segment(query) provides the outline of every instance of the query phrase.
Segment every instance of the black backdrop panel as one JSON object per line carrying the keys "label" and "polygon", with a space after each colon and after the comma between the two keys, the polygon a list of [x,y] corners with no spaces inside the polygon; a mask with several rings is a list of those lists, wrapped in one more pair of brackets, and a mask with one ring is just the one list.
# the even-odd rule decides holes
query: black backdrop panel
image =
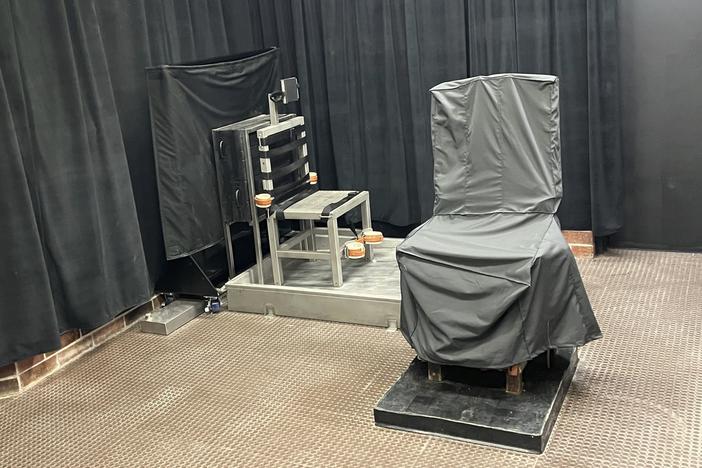
{"label": "black backdrop panel", "polygon": [[653,0],[621,0],[620,35],[621,47],[622,93],[622,133],[626,191],[624,227],[614,240],[615,245],[633,247],[702,251],[702,146],[700,142],[702,125],[702,94],[699,87],[702,74],[702,38],[700,31],[702,4],[699,0],[676,0],[665,2]]}
{"label": "black backdrop panel", "polygon": [[212,147],[211,129],[263,113],[267,108],[267,93],[272,92],[280,78],[277,48],[238,55],[176,65],[167,65],[149,68],[147,74],[151,121],[162,227],[167,259],[172,259],[191,254],[221,241],[224,235],[222,225]]}
{"label": "black backdrop panel", "polygon": [[448,0],[437,2],[380,2],[373,0],[312,0],[293,3],[299,76],[301,80],[303,108],[312,128],[312,154],[316,155],[321,187],[370,189],[375,219],[399,226],[414,225],[430,217],[433,199],[432,168],[429,128],[429,88],[441,82],[482,74],[513,72],[554,74],[560,76],[564,194],[559,216],[565,229],[592,229],[598,237],[614,233],[621,224],[621,167],[619,141],[618,70],[616,55],[616,2],[608,0],[527,0]]}

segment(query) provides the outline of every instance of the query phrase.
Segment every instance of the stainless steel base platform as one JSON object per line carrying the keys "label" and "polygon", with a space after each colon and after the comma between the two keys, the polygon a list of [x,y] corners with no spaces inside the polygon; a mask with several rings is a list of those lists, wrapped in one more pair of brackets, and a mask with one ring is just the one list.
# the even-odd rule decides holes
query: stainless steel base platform
{"label": "stainless steel base platform", "polygon": [[[281,286],[274,285],[270,258],[264,258],[263,267],[265,284],[255,284],[254,267],[240,274],[226,284],[229,311],[233,311],[276,315],[394,328],[399,322],[400,303],[399,270],[395,257],[395,248],[403,239],[386,238],[382,244],[374,246],[374,261],[346,259],[342,261],[344,284],[340,287],[331,286],[332,273],[327,262],[296,259],[283,259],[285,272],[285,283]],[[317,229],[317,238],[321,248],[326,248],[327,240],[325,229]],[[350,230],[339,230],[342,242],[355,238]]]}

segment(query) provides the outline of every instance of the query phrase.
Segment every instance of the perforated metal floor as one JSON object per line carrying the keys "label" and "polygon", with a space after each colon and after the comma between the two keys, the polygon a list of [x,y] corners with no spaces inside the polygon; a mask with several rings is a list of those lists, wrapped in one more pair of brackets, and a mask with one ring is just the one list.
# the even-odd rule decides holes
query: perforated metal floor
{"label": "perforated metal floor", "polygon": [[369,327],[231,313],[202,317],[168,337],[127,332],[19,397],[0,402],[0,466],[14,467],[65,466],[298,466],[557,467],[702,466],[702,255],[615,250],[607,255],[579,263],[606,338],[582,349],[580,366],[545,454],[537,456],[439,438],[373,427],[372,407],[407,366],[413,355],[400,334]]}

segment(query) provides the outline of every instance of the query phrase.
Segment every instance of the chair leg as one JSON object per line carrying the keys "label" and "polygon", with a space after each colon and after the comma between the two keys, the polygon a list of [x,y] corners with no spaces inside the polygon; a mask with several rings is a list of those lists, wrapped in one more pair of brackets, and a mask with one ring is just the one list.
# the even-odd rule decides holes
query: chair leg
{"label": "chair leg", "polygon": [[307,229],[309,230],[310,234],[309,238],[308,239],[310,249],[308,249],[314,253],[317,249],[316,243],[315,228],[315,224],[313,220],[309,220],[305,221],[307,224]]}
{"label": "chair leg", "polygon": [[516,395],[520,395],[523,391],[523,380],[522,378],[523,370],[527,363],[520,363],[514,365],[510,367],[506,370],[506,383],[505,392],[509,394]]}
{"label": "chair leg", "polygon": [[340,246],[337,219],[335,218],[329,218],[327,221],[327,226],[329,243],[330,263],[332,271],[332,282],[335,287],[339,287],[343,285],[342,267],[340,255]]}
{"label": "chair leg", "polygon": [[273,275],[274,283],[277,285],[282,285],[284,280],[281,262],[278,254],[279,240],[279,236],[276,216],[274,215],[267,217],[267,223],[269,243]]}
{"label": "chair leg", "polygon": [[436,382],[440,382],[443,380],[442,369],[442,365],[428,362],[428,380]]}
{"label": "chair leg", "polygon": [[[367,193],[365,200],[361,205],[362,227],[362,231],[372,230],[372,225],[370,203]],[[374,259],[374,246],[372,245],[366,244],[366,260],[371,261]]]}
{"label": "chair leg", "polygon": [[[301,250],[307,251],[311,251],[310,250],[309,238],[305,238],[301,243],[300,246]],[[303,220],[299,221],[299,232],[302,233],[306,232],[308,229],[308,225],[306,220]]]}

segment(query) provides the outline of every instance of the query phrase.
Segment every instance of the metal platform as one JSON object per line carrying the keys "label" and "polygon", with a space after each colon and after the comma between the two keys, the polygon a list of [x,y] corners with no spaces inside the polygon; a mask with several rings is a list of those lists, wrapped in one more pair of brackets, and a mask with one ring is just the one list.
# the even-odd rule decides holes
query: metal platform
{"label": "metal platform", "polygon": [[[395,257],[395,248],[403,239],[386,238],[382,244],[374,246],[374,259],[371,263],[363,260],[342,260],[344,284],[340,287],[331,286],[332,275],[328,262],[284,258],[285,282],[283,286],[274,286],[271,259],[266,257],[263,262],[264,284],[257,284],[253,267],[238,275],[226,284],[229,310],[233,311],[275,315],[394,328],[399,324],[400,303],[399,270]],[[317,228],[315,233],[320,250],[328,249],[326,230]],[[356,238],[350,230],[340,230],[340,237],[342,241]]]}

